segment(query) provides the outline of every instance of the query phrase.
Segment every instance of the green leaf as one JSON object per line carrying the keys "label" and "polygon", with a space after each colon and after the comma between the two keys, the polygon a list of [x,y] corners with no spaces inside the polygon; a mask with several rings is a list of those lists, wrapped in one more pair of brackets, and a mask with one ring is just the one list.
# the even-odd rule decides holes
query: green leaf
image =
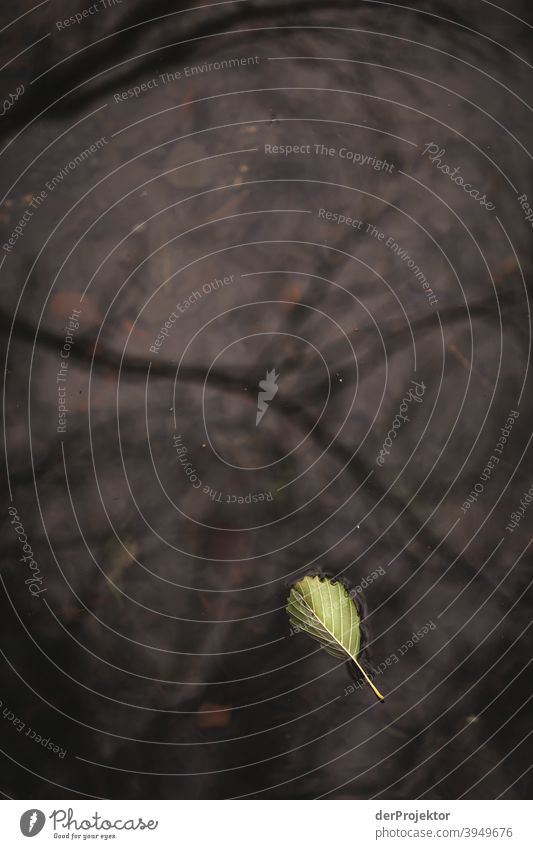
{"label": "green leaf", "polygon": [[355,603],[341,583],[317,576],[307,576],[293,585],[288,600],[287,611],[291,624],[298,630],[303,630],[320,643],[321,647],[332,656],[353,661],[379,699],[384,702],[382,694],[378,691],[357,659],[359,653],[361,635],[359,614]]}

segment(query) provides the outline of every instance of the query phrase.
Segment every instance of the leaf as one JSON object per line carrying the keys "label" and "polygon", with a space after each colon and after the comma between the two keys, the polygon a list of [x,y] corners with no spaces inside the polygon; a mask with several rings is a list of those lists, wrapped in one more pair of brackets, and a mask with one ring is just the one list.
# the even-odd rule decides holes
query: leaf
{"label": "leaf", "polygon": [[304,631],[320,643],[321,647],[332,656],[353,661],[378,698],[384,702],[384,698],[374,685],[357,659],[360,648],[360,617],[355,603],[341,583],[317,576],[306,576],[301,580],[295,583],[291,589],[286,609],[291,623],[296,629]]}
{"label": "leaf", "polygon": [[232,711],[232,707],[227,705],[221,705],[210,703],[201,704],[196,720],[197,724],[200,728],[208,728],[215,727],[219,728],[226,727],[231,719]]}

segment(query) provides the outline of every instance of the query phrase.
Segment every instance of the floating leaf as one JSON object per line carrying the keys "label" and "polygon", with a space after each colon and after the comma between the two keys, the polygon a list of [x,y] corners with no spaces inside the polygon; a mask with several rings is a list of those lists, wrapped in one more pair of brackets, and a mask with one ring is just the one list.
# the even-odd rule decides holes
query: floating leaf
{"label": "floating leaf", "polygon": [[321,647],[332,656],[353,661],[378,698],[384,702],[384,698],[374,685],[358,661],[361,634],[359,613],[354,602],[343,585],[318,576],[307,576],[293,585],[288,600],[287,611],[291,624],[298,630],[303,630],[320,643]]}

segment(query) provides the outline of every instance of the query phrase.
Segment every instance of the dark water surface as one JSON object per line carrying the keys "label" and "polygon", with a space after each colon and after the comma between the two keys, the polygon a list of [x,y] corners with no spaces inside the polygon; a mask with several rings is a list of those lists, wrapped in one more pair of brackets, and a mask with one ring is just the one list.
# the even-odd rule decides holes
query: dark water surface
{"label": "dark water surface", "polygon": [[[456,2],[200,3],[129,2],[79,5],[51,0],[32,10],[31,3],[3,3],[1,332],[6,350],[1,699],[2,793],[17,798],[211,798],[253,796],[260,798],[524,798],[531,792],[531,498],[530,287],[533,190],[531,146],[532,13],[527,3]],[[365,662],[387,699],[383,705],[305,635],[291,633],[284,606],[294,579],[317,571],[346,581],[365,616]]]}

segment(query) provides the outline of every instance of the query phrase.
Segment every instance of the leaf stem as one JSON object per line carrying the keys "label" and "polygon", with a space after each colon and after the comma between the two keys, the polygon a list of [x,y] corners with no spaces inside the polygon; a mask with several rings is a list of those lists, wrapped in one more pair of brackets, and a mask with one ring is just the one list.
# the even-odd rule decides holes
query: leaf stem
{"label": "leaf stem", "polygon": [[384,702],[384,697],[379,691],[373,683],[363,668],[356,659],[356,658],[352,656],[353,661],[361,672],[364,678],[371,688],[377,697],[381,702]]}

